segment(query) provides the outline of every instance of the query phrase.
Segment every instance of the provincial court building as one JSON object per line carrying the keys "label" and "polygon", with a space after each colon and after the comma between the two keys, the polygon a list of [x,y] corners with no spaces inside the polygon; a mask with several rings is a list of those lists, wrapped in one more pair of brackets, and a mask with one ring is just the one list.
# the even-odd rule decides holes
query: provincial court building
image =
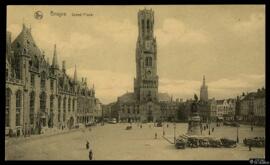
{"label": "provincial court building", "polygon": [[86,78],[82,78],[82,82],[77,80],[77,76],[76,65],[73,78],[66,74],[65,61],[63,61],[61,69],[58,63],[56,45],[54,47],[54,53],[51,65],[45,58],[44,52],[39,49],[34,40],[31,33],[31,28],[28,28],[23,24],[22,30],[12,43],[11,38],[11,33],[7,31],[6,42],[6,97],[5,122],[6,134],[9,133],[20,135],[28,133],[40,133],[41,128],[57,128],[61,129],[66,128],[71,128],[77,123],[85,123],[95,118],[96,104],[98,100],[95,96],[95,89],[88,87]]}

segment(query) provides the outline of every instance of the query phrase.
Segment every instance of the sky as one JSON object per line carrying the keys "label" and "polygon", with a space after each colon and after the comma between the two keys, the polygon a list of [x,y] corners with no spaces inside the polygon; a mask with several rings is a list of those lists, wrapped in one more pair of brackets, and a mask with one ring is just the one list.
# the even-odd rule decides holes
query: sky
{"label": "sky", "polygon": [[[145,8],[154,10],[154,32],[157,42],[157,67],[159,79],[159,92],[166,92],[174,98],[188,99],[193,97],[195,92],[198,96],[203,76],[205,74],[209,97],[219,99],[235,97],[243,92],[251,92],[265,86],[265,5],[163,5],[149,6],[145,5],[119,6],[32,6],[7,6],[7,30],[12,32],[12,41],[21,32],[23,21],[30,29],[38,47],[43,50],[51,63],[54,44],[57,44],[58,59],[59,65],[62,66],[62,60],[66,60],[66,68],[69,75],[73,76],[76,63],[78,78],[87,77],[87,81],[90,87],[94,84],[96,95],[104,104],[116,101],[118,96],[133,91],[133,80],[136,74],[135,61],[135,55],[136,43],[138,35],[137,16],[138,11]],[[36,11],[40,11],[44,14],[42,19],[37,19],[33,16]]]}

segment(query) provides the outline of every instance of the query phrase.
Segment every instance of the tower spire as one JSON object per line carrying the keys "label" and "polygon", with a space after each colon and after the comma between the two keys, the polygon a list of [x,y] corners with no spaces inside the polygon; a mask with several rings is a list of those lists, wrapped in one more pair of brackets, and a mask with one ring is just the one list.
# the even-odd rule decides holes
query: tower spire
{"label": "tower spire", "polygon": [[57,62],[57,57],[56,44],[54,46],[54,51],[52,63],[52,67],[56,69],[59,69],[58,60]]}
{"label": "tower spire", "polygon": [[77,82],[77,77],[76,64],[75,65],[74,78],[74,82]]}
{"label": "tower spire", "polygon": [[205,86],[205,75],[203,75],[203,86]]}

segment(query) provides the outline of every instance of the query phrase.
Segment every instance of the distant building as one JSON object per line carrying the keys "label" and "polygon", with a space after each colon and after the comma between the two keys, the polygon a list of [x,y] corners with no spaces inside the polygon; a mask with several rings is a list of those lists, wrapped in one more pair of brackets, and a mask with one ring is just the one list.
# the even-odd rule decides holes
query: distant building
{"label": "distant building", "polygon": [[243,95],[240,101],[240,115],[243,120],[244,121],[248,122],[252,122],[255,124],[261,125],[265,125],[265,90],[263,87],[262,89],[258,89],[257,92],[254,92],[248,93],[245,95]]}
{"label": "distant building", "polygon": [[208,87],[205,82],[205,76],[203,76],[203,83],[200,90],[200,101],[207,102],[208,100]]}

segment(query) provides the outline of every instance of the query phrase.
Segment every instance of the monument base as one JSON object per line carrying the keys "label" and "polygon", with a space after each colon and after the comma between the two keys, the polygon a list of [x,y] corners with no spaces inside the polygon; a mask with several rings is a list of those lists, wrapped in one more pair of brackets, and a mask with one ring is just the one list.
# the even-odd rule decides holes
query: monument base
{"label": "monument base", "polygon": [[187,135],[202,135],[201,126],[200,117],[196,115],[196,116],[191,117],[190,121],[189,122]]}

